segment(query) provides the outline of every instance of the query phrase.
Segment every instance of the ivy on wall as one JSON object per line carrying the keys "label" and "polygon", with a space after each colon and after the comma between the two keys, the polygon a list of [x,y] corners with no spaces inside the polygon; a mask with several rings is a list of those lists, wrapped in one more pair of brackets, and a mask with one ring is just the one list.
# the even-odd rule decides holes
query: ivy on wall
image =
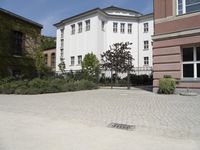
{"label": "ivy on wall", "polygon": [[[24,21],[11,16],[7,15],[3,13],[0,13],[0,21],[1,19],[0,28],[0,76],[3,77],[11,75],[9,70],[13,68],[20,69],[22,74],[27,75],[25,76],[30,76],[35,68],[35,61],[34,56],[36,51],[40,45],[41,38],[40,34],[41,30],[40,28]],[[13,31],[18,31],[23,33],[24,45],[24,49],[22,55],[23,56],[14,56],[11,54],[12,50],[12,46],[13,40],[12,42],[13,36],[12,38]]]}

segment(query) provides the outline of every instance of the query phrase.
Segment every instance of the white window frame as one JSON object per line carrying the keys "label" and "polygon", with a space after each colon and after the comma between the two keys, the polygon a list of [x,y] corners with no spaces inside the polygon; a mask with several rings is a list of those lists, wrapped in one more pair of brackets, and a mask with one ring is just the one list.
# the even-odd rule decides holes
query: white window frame
{"label": "white window frame", "polygon": [[148,33],[149,31],[149,23],[147,22],[143,24],[144,26],[144,33]]}
{"label": "white window frame", "polygon": [[[181,11],[183,12],[181,13],[179,13],[179,6],[179,0],[176,0],[176,14],[178,15],[187,14],[186,9],[187,5],[186,7],[186,0],[181,0],[182,2],[182,10],[180,10]],[[197,12],[195,11],[193,12],[189,12],[187,13],[192,13]],[[197,2],[197,4],[200,4],[200,2]],[[193,5],[195,4],[191,4],[189,5]]]}
{"label": "white window frame", "polygon": [[149,66],[149,57],[147,56],[145,57],[144,58],[144,66]]}
{"label": "white window frame", "polygon": [[128,24],[128,34],[132,34],[132,24]]}
{"label": "white window frame", "polygon": [[78,65],[81,65],[82,63],[82,55],[79,55],[78,58]]}
{"label": "white window frame", "polygon": [[75,64],[75,57],[73,56],[71,56],[71,66],[74,66]]}
{"label": "white window frame", "polygon": [[[196,79],[200,79],[200,77],[197,77],[197,64],[200,64],[200,60],[197,60],[197,47],[200,47],[200,46],[195,46],[193,47],[186,47],[182,48],[182,65],[181,66],[182,70],[181,68],[182,79]],[[184,77],[183,74],[183,65],[185,64],[193,64],[194,76],[193,78],[191,77]],[[193,48],[193,61],[185,61],[184,63],[183,58],[183,49],[186,48]]]}
{"label": "white window frame", "polygon": [[149,42],[150,41],[146,40],[144,42],[144,50],[149,50]]}
{"label": "white window frame", "polygon": [[90,20],[86,20],[85,22],[86,26],[86,31],[90,31]]}
{"label": "white window frame", "polygon": [[82,22],[79,22],[78,25],[78,33],[81,33],[82,31]]}
{"label": "white window frame", "polygon": [[116,33],[118,32],[118,23],[114,22],[113,23],[113,32]]}
{"label": "white window frame", "polygon": [[75,34],[75,24],[71,25],[71,33],[72,35]]}
{"label": "white window frame", "polygon": [[120,23],[120,31],[121,33],[125,33],[125,23]]}

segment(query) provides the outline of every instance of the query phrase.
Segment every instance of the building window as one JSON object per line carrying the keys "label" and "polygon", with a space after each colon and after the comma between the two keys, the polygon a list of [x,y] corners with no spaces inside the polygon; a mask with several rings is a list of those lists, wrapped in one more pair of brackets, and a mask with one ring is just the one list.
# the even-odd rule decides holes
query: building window
{"label": "building window", "polygon": [[148,23],[144,23],[144,33],[147,33],[149,30],[149,24]]}
{"label": "building window", "polygon": [[177,0],[177,15],[181,15],[183,14],[195,12],[200,11],[200,0]]}
{"label": "building window", "polygon": [[132,34],[132,24],[128,24],[128,34]]}
{"label": "building window", "polygon": [[144,50],[148,50],[149,48],[149,41],[144,41]]}
{"label": "building window", "polygon": [[78,23],[78,33],[81,33],[82,31],[82,22]]}
{"label": "building window", "polygon": [[78,65],[81,65],[82,61],[82,56],[80,56],[82,55],[78,56]]}
{"label": "building window", "polygon": [[64,29],[59,30],[61,31],[61,39],[65,38],[64,37]]}
{"label": "building window", "polygon": [[55,68],[53,67],[55,67],[56,59],[55,53],[52,53],[51,56],[51,67]]}
{"label": "building window", "polygon": [[200,78],[200,47],[191,47],[187,48],[183,48],[182,51],[182,70],[183,68],[182,75],[183,73],[183,78]]}
{"label": "building window", "polygon": [[64,41],[65,40],[61,39],[61,47],[59,48],[64,49]]}
{"label": "building window", "polygon": [[21,56],[22,55],[23,43],[23,33],[22,32],[14,31],[13,32],[13,48],[12,53],[13,55],[17,55]]}
{"label": "building window", "polygon": [[86,31],[89,31],[90,29],[90,20],[86,20],[85,23],[86,21]]}
{"label": "building window", "polygon": [[75,62],[75,57],[73,55],[71,58],[71,66],[74,66]]}
{"label": "building window", "polygon": [[101,23],[102,31],[105,31],[105,21],[102,21]]}
{"label": "building window", "polygon": [[144,57],[144,66],[148,66],[149,64],[149,57]]}
{"label": "building window", "polygon": [[74,24],[72,25],[71,26],[71,34],[75,34],[75,24]]}
{"label": "building window", "polygon": [[44,56],[44,62],[47,67],[48,65],[48,55],[46,53]]}
{"label": "building window", "polygon": [[113,23],[113,32],[116,33],[117,33],[118,25],[118,23]]}
{"label": "building window", "polygon": [[125,32],[125,23],[121,23],[120,26],[120,32],[123,33]]}

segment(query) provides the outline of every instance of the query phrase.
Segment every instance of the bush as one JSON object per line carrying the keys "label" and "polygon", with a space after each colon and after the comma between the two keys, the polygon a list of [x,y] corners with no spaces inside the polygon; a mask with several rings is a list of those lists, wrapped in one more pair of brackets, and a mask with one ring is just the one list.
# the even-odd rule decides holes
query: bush
{"label": "bush", "polygon": [[10,79],[8,83],[6,78],[6,83],[5,81],[0,83],[0,93],[3,94],[37,94],[50,93],[65,92],[69,91],[86,90],[96,89],[97,87],[98,86],[94,83],[90,81],[84,80],[76,81],[67,79],[55,78],[42,79],[36,78],[35,79],[28,81],[29,80],[10,81]]}
{"label": "bush", "polygon": [[[130,84],[134,86],[147,85],[152,85],[153,83],[153,76],[151,75],[139,75],[131,74],[130,77]],[[111,81],[111,78],[102,77],[101,76],[100,81],[101,84],[110,85]],[[122,79],[118,78],[118,86],[127,86],[127,77],[126,77]],[[115,80],[113,77],[113,82],[115,82]]]}
{"label": "bush", "polygon": [[176,80],[172,78],[166,77],[168,78],[163,78],[159,80],[159,88],[158,93],[163,94],[174,94],[176,87]]}
{"label": "bush", "polygon": [[79,80],[81,81],[76,81],[75,84],[78,90],[86,90],[97,89],[97,85],[94,83],[90,81],[86,80]]}

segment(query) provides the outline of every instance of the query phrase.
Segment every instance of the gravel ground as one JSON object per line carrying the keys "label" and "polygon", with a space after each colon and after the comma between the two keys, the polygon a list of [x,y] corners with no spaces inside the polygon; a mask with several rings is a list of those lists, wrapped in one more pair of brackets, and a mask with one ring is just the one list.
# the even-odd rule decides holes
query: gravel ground
{"label": "gravel ground", "polygon": [[[122,89],[103,89],[88,91],[28,96],[14,95],[0,95],[0,150],[28,150],[42,150],[46,149],[51,150],[63,149],[76,150],[94,150],[99,148],[99,150],[119,150],[123,149],[127,150],[135,148],[140,150],[163,149],[198,150],[200,149],[200,96],[187,97],[176,95],[160,95],[134,88],[130,90]],[[106,128],[111,122],[134,125],[136,125],[135,131],[127,131],[116,129]]]}

